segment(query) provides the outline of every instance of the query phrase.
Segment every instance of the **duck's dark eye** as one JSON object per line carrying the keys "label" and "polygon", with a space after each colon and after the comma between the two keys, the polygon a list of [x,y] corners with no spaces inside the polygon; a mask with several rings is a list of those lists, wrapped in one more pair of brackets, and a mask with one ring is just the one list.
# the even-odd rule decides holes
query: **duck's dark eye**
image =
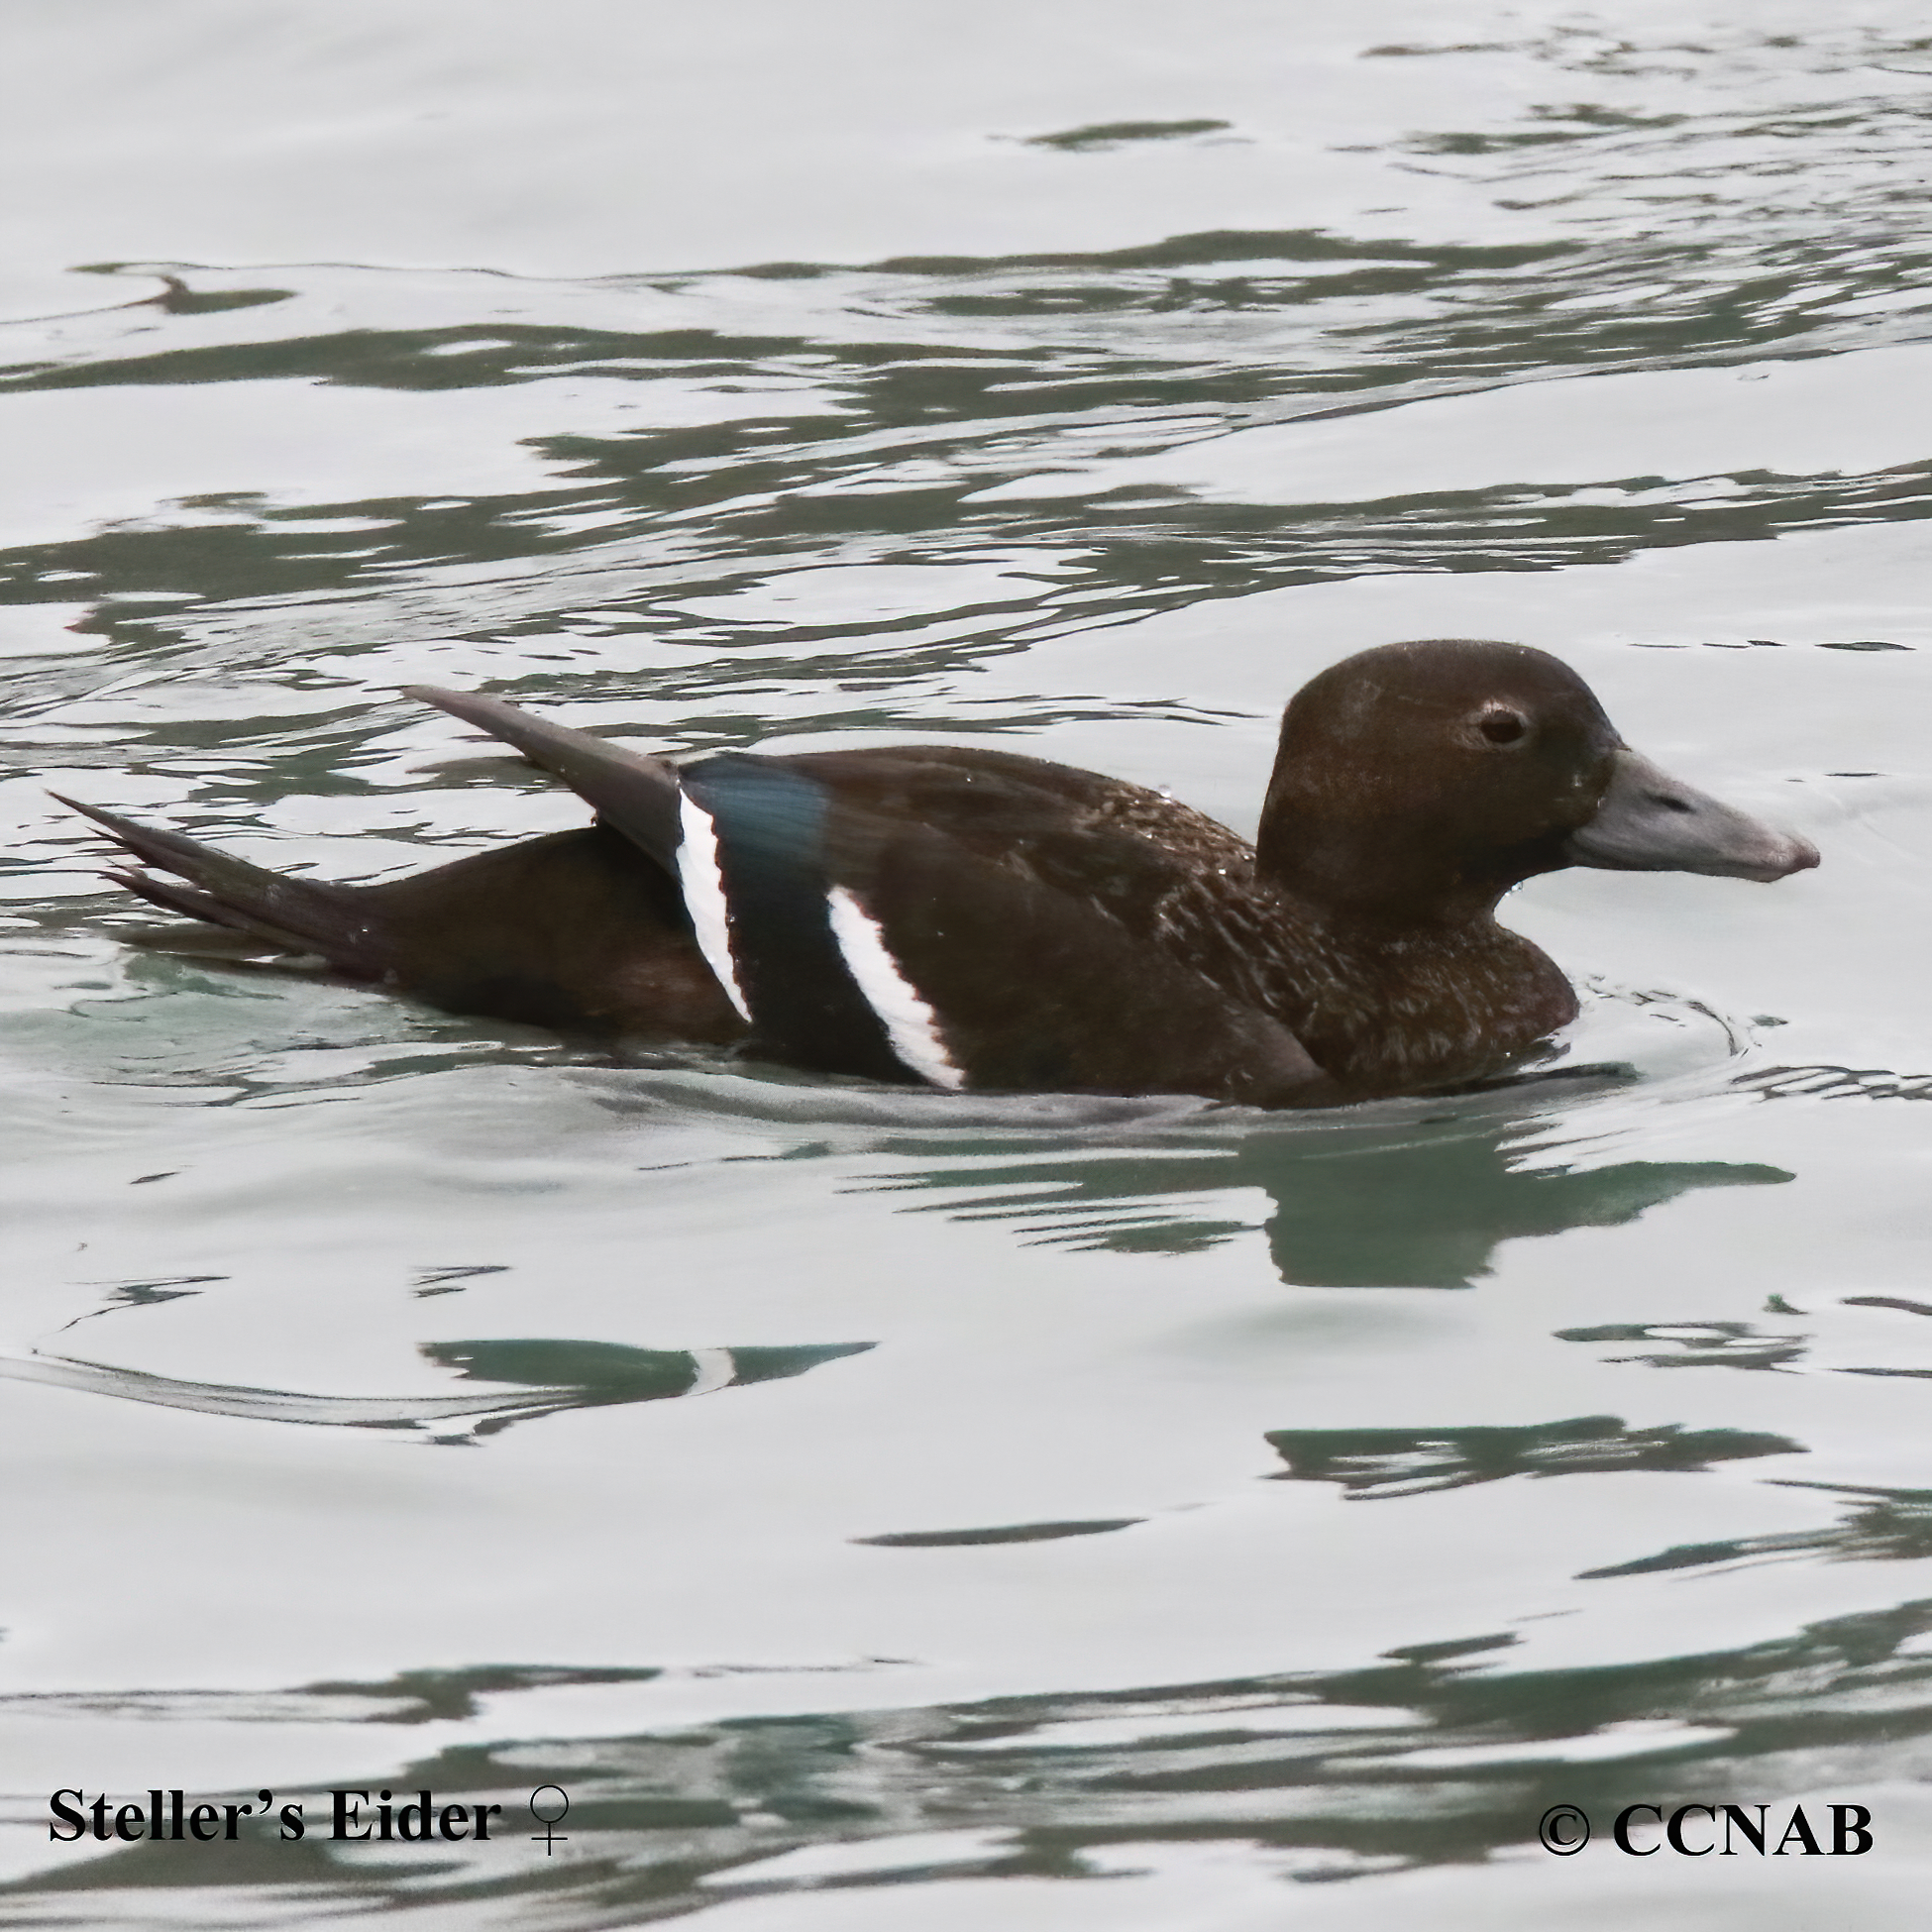
{"label": "duck's dark eye", "polygon": [[1478,727],[1482,735],[1489,743],[1501,746],[1515,744],[1524,738],[1529,728],[1526,720],[1514,711],[1500,709],[1485,713],[1480,719]]}

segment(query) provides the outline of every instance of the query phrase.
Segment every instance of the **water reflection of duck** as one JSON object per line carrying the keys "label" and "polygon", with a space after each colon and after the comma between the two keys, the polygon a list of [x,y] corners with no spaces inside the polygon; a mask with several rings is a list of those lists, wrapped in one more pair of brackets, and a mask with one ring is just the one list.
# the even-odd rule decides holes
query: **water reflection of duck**
{"label": "water reflection of duck", "polygon": [[1183,1092],[1271,1107],[1321,1105],[1440,1087],[1492,1074],[1576,1013],[1574,994],[1552,960],[1493,919],[1500,896],[1528,877],[1574,864],[1772,880],[1818,863],[1815,850],[1670,779],[1624,746],[1586,685],[1556,658],[1515,644],[1440,639],[1368,650],[1318,675],[1290,703],[1254,848],[1192,808],[1126,782],[1000,751],[923,746],[773,756],[719,755],[674,768],[481,696],[418,693],[520,749],[595,806],[600,824],[370,887],[279,878],[184,839],[82,806],[141,862],[189,881],[114,875],[150,901],[458,1010],[618,1033],[734,1041],[806,1068],[952,1088]]}
{"label": "water reflection of duck", "polygon": [[885,1184],[914,1197],[914,1203],[960,1219],[1010,1221],[1030,1240],[1144,1252],[1189,1252],[1244,1233],[1248,1223],[1212,1219],[1217,1202],[1261,1194],[1269,1208],[1264,1230],[1272,1260],[1284,1283],[1319,1287],[1462,1288],[1489,1273],[1501,1242],[1554,1236],[1575,1228],[1621,1227],[1687,1193],[1712,1188],[1778,1185],[1792,1180],[1787,1170],[1757,1163],[1625,1161],[1589,1168],[1524,1166],[1522,1122],[1506,1116],[1487,1122],[1477,1118],[1391,1122],[1340,1133],[1281,1126],[1258,1127],[1228,1145],[1151,1147],[1125,1153],[1087,1142],[955,1145],[937,1162],[907,1145],[908,1163]]}

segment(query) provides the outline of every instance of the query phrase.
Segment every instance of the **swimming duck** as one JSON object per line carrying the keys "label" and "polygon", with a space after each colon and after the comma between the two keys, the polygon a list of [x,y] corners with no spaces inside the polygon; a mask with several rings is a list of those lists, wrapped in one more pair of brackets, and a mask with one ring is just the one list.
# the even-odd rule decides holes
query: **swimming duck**
{"label": "swimming duck", "polygon": [[1502,895],[1529,877],[1573,865],[1772,880],[1818,864],[1817,850],[1676,781],[1624,745],[1587,685],[1559,659],[1518,644],[1429,639],[1362,651],[1314,677],[1288,704],[1254,846],[1195,809],[1136,785],[1011,752],[922,745],[783,755],[719,754],[673,766],[482,695],[412,687],[409,693],[508,743],[577,791],[597,822],[378,885],[351,886],[276,876],[175,834],[73,804],[147,868],[109,875],[154,904],[458,1011],[612,1035],[728,1043],[806,1069],[948,1089],[1195,1094],[1267,1108],[1316,1106],[1438,1089],[1497,1075],[1577,1013],[1574,991],[1553,960],[1493,916]]}

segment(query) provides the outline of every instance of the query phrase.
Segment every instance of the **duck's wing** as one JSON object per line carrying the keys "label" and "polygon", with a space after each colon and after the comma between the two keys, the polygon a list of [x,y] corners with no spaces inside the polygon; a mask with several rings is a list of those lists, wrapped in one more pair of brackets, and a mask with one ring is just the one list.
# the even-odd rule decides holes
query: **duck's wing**
{"label": "duck's wing", "polygon": [[768,1049],[802,1066],[949,1088],[1199,1093],[1268,1106],[1321,1100],[1326,1077],[1292,1034],[1266,1014],[1193,968],[1161,917],[1177,887],[1204,865],[1245,871],[1247,849],[1226,829],[1150,792],[1039,760],[938,747],[773,757],[727,754],[676,769],[491,700],[422,693],[522,750],[571,785],[609,823],[679,877],[698,941],[724,990]]}
{"label": "duck's wing", "polygon": [[845,813],[860,813],[889,825],[925,825],[988,860],[1022,864],[1047,884],[1098,902],[1136,933],[1160,944],[1163,915],[1179,888],[1216,875],[1236,891],[1252,877],[1252,850],[1225,826],[1164,795],[1109,776],[1005,751],[935,745],[804,754],[773,760],[824,787]]}
{"label": "duck's wing", "polygon": [[707,952],[725,955],[757,1033],[800,1063],[954,1088],[1200,1093],[1267,1105],[1315,1098],[1321,1070],[1280,1023],[1194,969],[1152,930],[1192,856],[1130,826],[1135,802],[1109,798],[1114,782],[1055,767],[1022,771],[973,759],[883,751],[769,759],[731,754],[682,771],[688,803],[709,823],[720,929],[707,938],[696,895],[686,895]]}

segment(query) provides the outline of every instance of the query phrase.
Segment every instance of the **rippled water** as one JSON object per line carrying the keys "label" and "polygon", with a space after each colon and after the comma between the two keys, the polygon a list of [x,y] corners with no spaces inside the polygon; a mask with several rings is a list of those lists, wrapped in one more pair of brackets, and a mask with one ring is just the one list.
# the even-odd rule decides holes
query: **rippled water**
{"label": "rippled water", "polygon": [[[20,10],[9,178],[28,182],[0,286],[1,1020],[6,1053],[0,1920],[27,1925],[298,1925],[372,1909],[416,1926],[606,1926],[683,1913],[719,1932],[1190,1927],[1916,1922],[1932,1858],[1932,1290],[1923,1279],[1932,1145],[1924,581],[1932,327],[1923,182],[1932,41],[1906,5],[1369,5],[1320,18],[1243,3],[653,8],[107,3]],[[1509,913],[1590,988],[1585,1016],[1539,1078],[1486,1094],[1296,1119],[1175,1101],[973,1100],[819,1083],[693,1053],[623,1059],[328,981],[130,948],[143,923],[48,784],[299,871],[371,879],[583,818],[572,800],[396,687],[477,684],[652,746],[987,741],[1121,772],[1252,828],[1282,698],[1322,664],[1375,641],[1438,634],[1517,637],[1574,662],[1634,744],[1820,844],[1825,867],[1781,886],[1577,872],[1533,883]],[[301,1798],[378,1783],[518,1808],[547,1781],[571,1794],[568,1843],[50,1845],[50,1789]],[[1534,1836],[1549,1807],[1866,1804],[1877,1849],[1850,1860],[1549,1859]]]}

